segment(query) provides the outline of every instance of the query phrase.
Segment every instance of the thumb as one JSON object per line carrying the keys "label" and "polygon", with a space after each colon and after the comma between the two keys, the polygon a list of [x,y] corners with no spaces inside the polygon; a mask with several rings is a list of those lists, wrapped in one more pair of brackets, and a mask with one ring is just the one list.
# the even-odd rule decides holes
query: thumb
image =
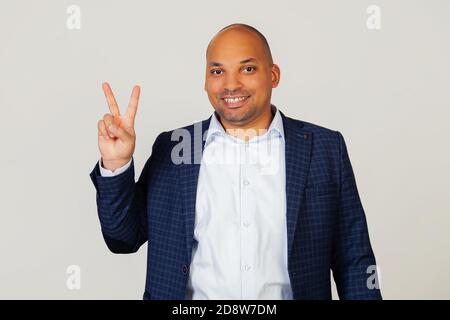
{"label": "thumb", "polygon": [[127,141],[131,138],[129,133],[127,132],[120,126],[115,125],[111,124],[108,128],[111,133],[116,137],[123,141]]}

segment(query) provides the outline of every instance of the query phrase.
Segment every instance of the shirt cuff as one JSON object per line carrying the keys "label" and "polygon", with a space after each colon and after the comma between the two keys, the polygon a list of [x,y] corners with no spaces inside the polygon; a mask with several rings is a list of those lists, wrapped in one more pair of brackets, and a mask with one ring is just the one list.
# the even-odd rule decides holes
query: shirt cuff
{"label": "shirt cuff", "polygon": [[102,166],[102,158],[100,158],[99,163],[99,167],[101,176],[104,177],[112,177],[118,175],[123,172],[127,170],[131,164],[132,158],[130,159],[128,163],[127,163],[123,166],[113,171],[107,169]]}

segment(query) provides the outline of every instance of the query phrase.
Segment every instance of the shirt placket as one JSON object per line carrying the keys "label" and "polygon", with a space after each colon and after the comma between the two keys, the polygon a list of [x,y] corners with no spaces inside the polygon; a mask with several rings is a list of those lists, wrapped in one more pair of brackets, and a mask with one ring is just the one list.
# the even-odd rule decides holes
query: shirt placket
{"label": "shirt placket", "polygon": [[252,259],[254,248],[252,248],[252,239],[251,235],[252,229],[250,211],[251,213],[251,203],[252,199],[251,186],[251,171],[248,164],[249,154],[250,150],[248,141],[241,144],[240,149],[241,153],[240,162],[240,186],[241,212],[240,216],[241,244],[241,267],[242,299],[252,299],[253,292],[252,288],[254,268],[254,262]]}

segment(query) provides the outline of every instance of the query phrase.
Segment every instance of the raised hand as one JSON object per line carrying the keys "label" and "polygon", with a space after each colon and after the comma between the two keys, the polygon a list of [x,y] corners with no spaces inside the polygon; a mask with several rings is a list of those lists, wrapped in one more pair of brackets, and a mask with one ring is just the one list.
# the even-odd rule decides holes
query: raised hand
{"label": "raised hand", "polygon": [[100,152],[102,157],[103,167],[113,171],[127,163],[132,158],[135,148],[136,137],[134,127],[135,118],[137,110],[140,92],[140,86],[134,86],[132,92],[128,107],[124,115],[120,115],[120,111],[110,86],[108,83],[103,83],[102,87],[106,97],[110,112],[105,114],[102,120],[98,120],[98,143]]}

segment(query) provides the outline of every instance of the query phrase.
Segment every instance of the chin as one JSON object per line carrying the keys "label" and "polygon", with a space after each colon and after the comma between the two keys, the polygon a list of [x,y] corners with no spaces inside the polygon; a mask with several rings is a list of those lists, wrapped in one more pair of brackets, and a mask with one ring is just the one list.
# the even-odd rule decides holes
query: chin
{"label": "chin", "polygon": [[237,125],[243,125],[247,123],[251,118],[251,114],[232,111],[230,113],[228,110],[223,114],[221,116],[220,112],[219,115],[228,122]]}

